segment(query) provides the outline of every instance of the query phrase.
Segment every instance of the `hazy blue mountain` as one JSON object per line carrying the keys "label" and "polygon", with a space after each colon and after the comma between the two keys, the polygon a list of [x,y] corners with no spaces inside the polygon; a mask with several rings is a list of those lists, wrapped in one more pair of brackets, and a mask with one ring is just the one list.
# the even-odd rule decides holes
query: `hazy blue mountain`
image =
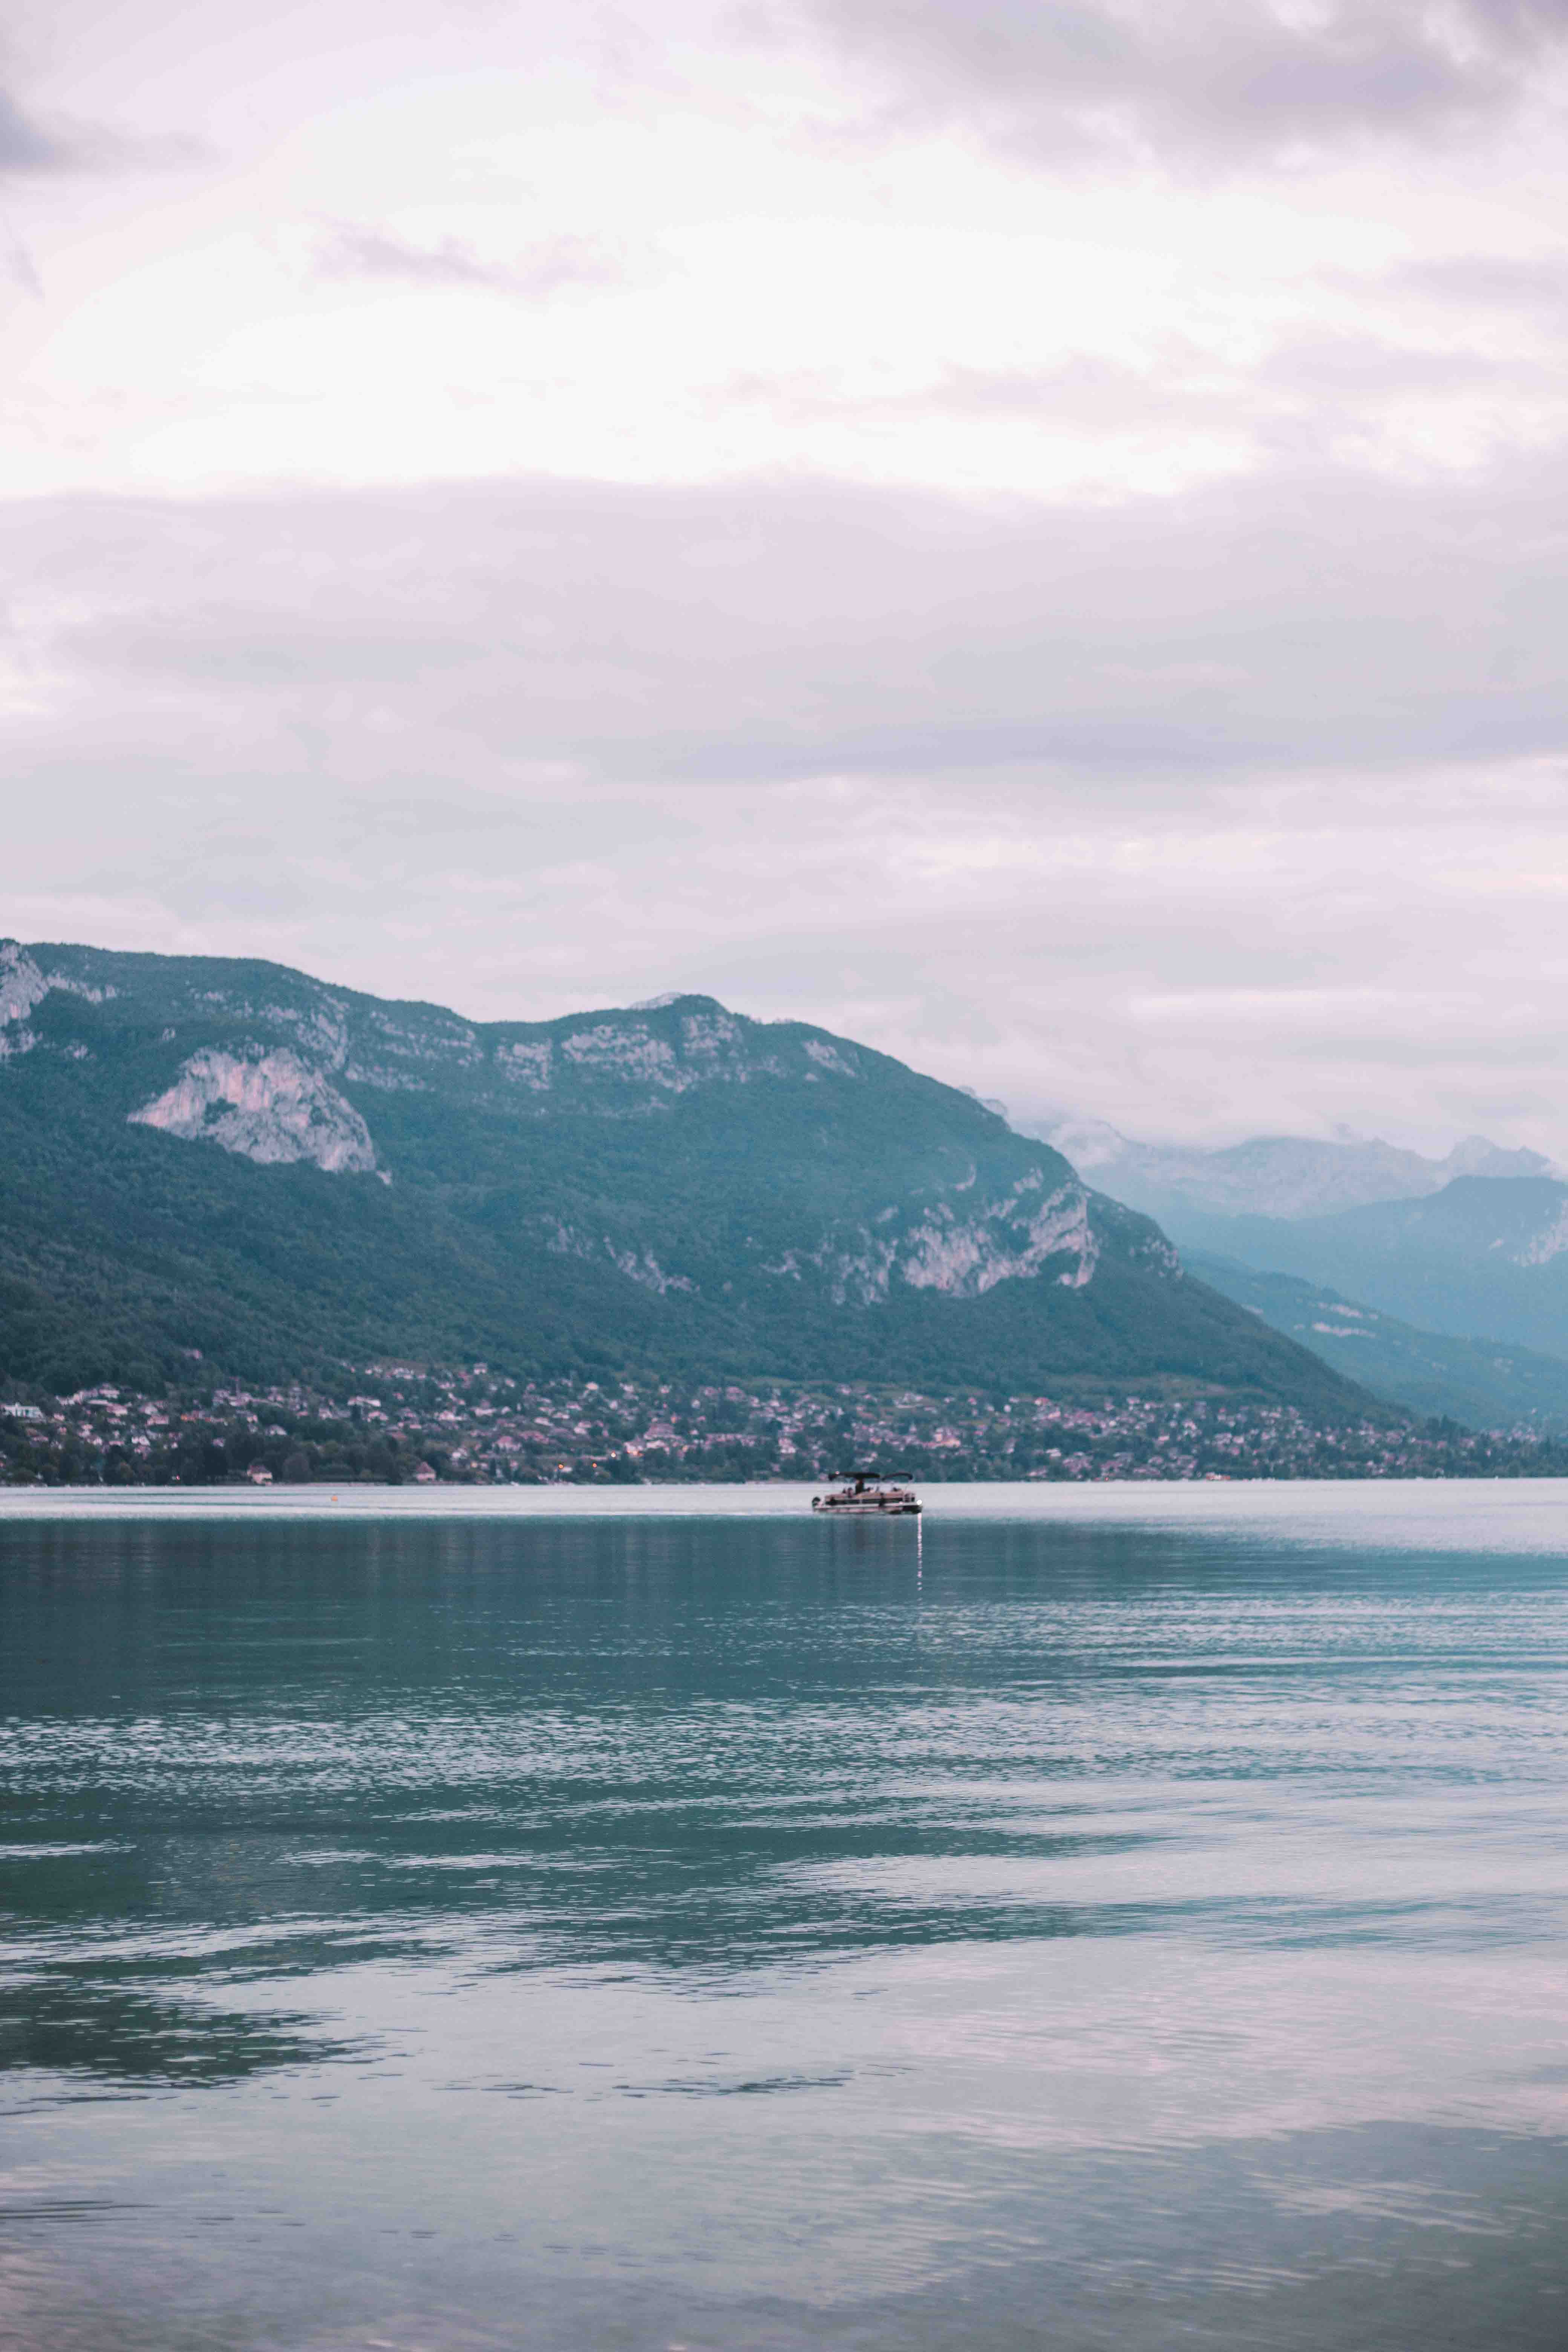
{"label": "hazy blue mountain", "polygon": [[[1323,1285],[1426,1332],[1568,1357],[1568,1262],[1557,1263],[1568,1241],[1568,1187],[1542,1155],[1468,1138],[1442,1159],[1428,1159],[1373,1139],[1261,1138],[1215,1151],[1133,1142],[1101,1122],[1062,1119],[1044,1130],[1088,1181],[1157,1220],[1191,1262],[1194,1252]],[[1370,1354],[1352,1348],[1329,1356],[1342,1366],[1365,1360],[1373,1386]],[[1410,1394],[1397,1364],[1389,1394]]]}
{"label": "hazy blue mountain", "polygon": [[1543,1178],[1502,1180],[1466,1176],[1427,1199],[1382,1203],[1317,1219],[1226,1218],[1179,1208],[1168,1228],[1185,1252],[1200,1251],[1322,1284],[1426,1330],[1483,1339],[1568,1358],[1568,1184]]}
{"label": "hazy blue mountain", "polygon": [[1100,1189],[1165,1223],[1191,1210],[1219,1215],[1298,1219],[1381,1202],[1429,1197],[1462,1175],[1502,1180],[1553,1177],[1559,1172],[1538,1152],[1500,1148],[1478,1136],[1466,1139],[1442,1159],[1431,1159],[1374,1139],[1350,1136],[1329,1141],[1300,1138],[1257,1138],[1231,1147],[1213,1150],[1136,1142],[1102,1121],[1064,1118],[1043,1124],[1037,1131]]}
{"label": "hazy blue mountain", "polygon": [[1475,1428],[1557,1433],[1568,1430],[1568,1360],[1520,1348],[1420,1329],[1365,1304],[1348,1301],[1330,1286],[1190,1251],[1184,1261],[1198,1277],[1323,1358],[1325,1362],[1423,1416],[1444,1415]]}
{"label": "hazy blue mountain", "polygon": [[755,1024],[695,995],[533,1024],[474,1024],[435,1005],[378,1001],[270,964],[8,943],[0,949],[0,1372],[58,1387],[108,1376],[142,1381],[203,1357],[255,1374],[378,1354],[484,1359],[518,1370],[636,1369],[1034,1389],[1048,1379],[1203,1380],[1336,1412],[1363,1401],[1320,1361],[1188,1276],[1152,1222],[1085,1186],[1064,1158],[973,1098],[864,1047],[799,1023]]}

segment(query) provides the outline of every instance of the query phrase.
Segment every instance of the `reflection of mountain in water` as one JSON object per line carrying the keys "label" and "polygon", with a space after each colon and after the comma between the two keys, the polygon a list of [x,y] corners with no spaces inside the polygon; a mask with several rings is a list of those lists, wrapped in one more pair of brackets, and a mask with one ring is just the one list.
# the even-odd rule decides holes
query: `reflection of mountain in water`
{"label": "reflection of mountain in water", "polygon": [[305,2012],[260,2014],[133,1989],[69,1968],[30,1978],[8,1989],[0,2015],[0,2067],[136,2086],[215,2084],[243,2079],[282,2068],[312,2065],[353,2054],[354,2044],[322,2033],[318,2019]]}
{"label": "reflection of mountain in water", "polygon": [[[1123,1833],[1073,1817],[1004,1824],[952,1786],[943,1762],[960,1712],[973,1738],[978,1705],[989,1769],[1053,1771],[1040,1706],[1051,1691],[1072,1717],[1096,1686],[1094,1661],[1066,1651],[1042,1673],[990,1639],[934,1656],[922,1647],[916,1521],[831,1526],[804,1521],[239,1526],[76,1526],[28,1531],[39,1555],[11,1593],[11,1704],[62,1727],[36,1743],[12,1832],[38,1845],[82,1838],[84,1804],[103,1843],[28,1864],[23,1965],[5,2049],[8,2065],[124,2083],[216,2082],[351,2054],[358,2045],[310,2000],[329,1977],[451,1959],[499,1977],[557,1966],[752,1969],[814,1952],[1081,1933],[1097,1912],[1040,1897],[1039,1867],[1119,1848]],[[985,1535],[988,1574],[1028,1584],[1037,1565],[1037,1530],[996,1528]],[[1058,1576],[1104,1572],[1085,1529],[1052,1535]],[[970,1859],[963,1900],[942,1874],[957,1841]],[[1147,1924],[1136,1905],[1101,1931]]]}
{"label": "reflection of mountain in water", "polygon": [[989,2346],[1115,2342],[1120,2352],[1453,2342],[1555,2352],[1562,2337],[1561,1968],[1560,1531],[1552,1493],[1522,1481],[1505,1496],[1480,1485],[1003,1496],[1010,1517],[966,1518],[838,1527],[815,1518],[56,1522],[0,1515],[0,1699],[11,1918],[4,2334],[53,2352],[503,2346]]}
{"label": "reflection of mountain in water", "polygon": [[[130,2083],[219,2081],[349,2054],[359,2045],[310,1997],[368,1969],[376,1981],[441,1963],[474,1979],[586,1967],[743,1972],[835,1952],[1147,1933],[1162,1907],[1147,1889],[1106,1901],[1095,1872],[1142,1848],[1146,1831],[1084,1795],[1084,1740],[1179,1775],[1206,1734],[1163,1678],[1132,1677],[1096,1612],[1126,1610],[1128,1592],[1194,1570],[1174,1535],[1012,1524],[918,1523],[827,1524],[801,1520],[293,1524],[79,1525],[26,1530],[35,1559],[12,1582],[7,1707],[37,1724],[12,1811],[16,1836],[62,1850],[31,1864],[11,2064]],[[1215,1895],[1215,1924],[1250,1942],[1283,1932],[1279,1915]],[[1033,1788],[1026,1808],[996,1803],[994,1783]],[[65,1851],[89,1818],[107,1848]],[[1310,1932],[1313,1905],[1303,1896],[1289,1931]]]}

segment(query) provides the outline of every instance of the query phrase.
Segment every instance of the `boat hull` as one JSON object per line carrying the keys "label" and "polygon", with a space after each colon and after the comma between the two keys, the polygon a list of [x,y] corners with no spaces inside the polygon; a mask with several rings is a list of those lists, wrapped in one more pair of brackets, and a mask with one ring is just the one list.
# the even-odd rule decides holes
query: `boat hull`
{"label": "boat hull", "polygon": [[813,1512],[834,1517],[867,1517],[919,1516],[923,1507],[915,1500],[873,1501],[867,1499],[839,1500],[833,1498],[813,1497]]}

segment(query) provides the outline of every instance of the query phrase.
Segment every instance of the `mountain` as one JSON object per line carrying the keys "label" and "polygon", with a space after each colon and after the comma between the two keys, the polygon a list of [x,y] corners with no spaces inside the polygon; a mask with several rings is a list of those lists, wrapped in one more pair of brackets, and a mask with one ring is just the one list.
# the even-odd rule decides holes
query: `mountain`
{"label": "mountain", "polygon": [[[1109,1195],[1155,1218],[1202,1277],[1235,1298],[1238,1294],[1221,1265],[1289,1276],[1359,1301],[1388,1320],[1376,1350],[1344,1343],[1318,1350],[1342,1370],[1359,1363],[1369,1386],[1410,1406],[1470,1420],[1456,1404],[1424,1402],[1439,1394],[1490,1402],[1483,1426],[1539,1415],[1543,1426],[1555,1423],[1555,1374],[1548,1368],[1487,1371],[1479,1358],[1434,1357],[1427,1343],[1476,1340],[1482,1357],[1499,1346],[1568,1360],[1568,1186],[1543,1155],[1469,1138],[1436,1160],[1371,1139],[1260,1138],[1219,1150],[1136,1143],[1103,1122],[1061,1118],[1045,1123],[1040,1134]],[[1296,1332],[1307,1302],[1287,1289],[1247,1297],[1276,1328]]]}
{"label": "mountain", "polygon": [[1173,1215],[1170,1230],[1186,1254],[1198,1251],[1323,1285],[1429,1331],[1528,1349],[1568,1359],[1568,1184],[1546,1178],[1461,1177],[1426,1199],[1378,1203],[1320,1218],[1222,1217],[1185,1208]]}
{"label": "mountain", "polygon": [[1085,1187],[1064,1158],[973,1098],[858,1045],[798,1023],[753,1023],[700,995],[537,1023],[474,1024],[437,1006],[376,1000],[269,963],[126,954],[9,941],[0,953],[0,1374],[61,1390],[108,1378],[149,1387],[203,1360],[255,1378],[391,1353],[446,1363],[477,1357],[530,1373],[613,1370],[891,1381],[1021,1392],[1049,1380],[1205,1381],[1328,1414],[1361,1412],[1370,1401],[1313,1357],[1189,1276],[1151,1221]]}
{"label": "mountain", "polygon": [[1550,1161],[1532,1150],[1505,1149],[1471,1136],[1437,1160],[1374,1139],[1346,1137],[1331,1142],[1300,1138],[1258,1138],[1219,1150],[1133,1142],[1102,1121],[1063,1118],[1043,1123],[1037,1131],[1110,1195],[1165,1222],[1191,1210],[1223,1215],[1297,1219],[1387,1202],[1435,1195],[1461,1175],[1500,1180],[1553,1178],[1558,1172]]}
{"label": "mountain", "polygon": [[1443,1416],[1474,1428],[1552,1433],[1568,1431],[1568,1360],[1522,1349],[1418,1329],[1370,1306],[1347,1300],[1325,1285],[1189,1252],[1184,1261],[1197,1277],[1309,1348],[1334,1368],[1424,1417]]}

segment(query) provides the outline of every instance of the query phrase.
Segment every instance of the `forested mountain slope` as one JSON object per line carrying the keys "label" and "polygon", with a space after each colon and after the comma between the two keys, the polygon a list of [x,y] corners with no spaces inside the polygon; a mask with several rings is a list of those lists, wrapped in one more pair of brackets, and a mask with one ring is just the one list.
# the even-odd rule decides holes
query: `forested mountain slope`
{"label": "forested mountain slope", "polygon": [[1084,1187],[1065,1160],[968,1096],[859,1045],[797,1023],[752,1023],[700,996],[531,1024],[471,1024],[439,1007],[376,1000],[268,964],[0,942],[0,1375],[63,1388],[110,1377],[146,1386],[203,1359],[255,1377],[382,1353],[449,1361],[476,1356],[527,1371],[624,1368],[1028,1389],[1067,1376],[1198,1379],[1333,1413],[1366,1400],[1311,1356],[1184,1273],[1154,1224]]}

